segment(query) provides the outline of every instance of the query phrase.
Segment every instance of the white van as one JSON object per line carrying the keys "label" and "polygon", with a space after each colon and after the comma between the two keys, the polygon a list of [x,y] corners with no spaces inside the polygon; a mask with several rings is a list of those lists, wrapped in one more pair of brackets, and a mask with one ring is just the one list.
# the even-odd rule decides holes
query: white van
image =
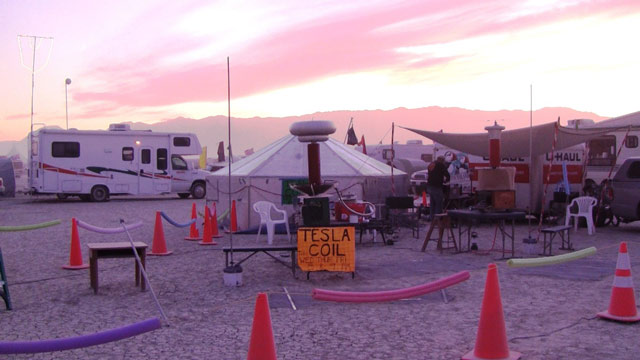
{"label": "white van", "polygon": [[61,199],[71,196],[79,196],[82,200],[107,201],[111,195],[140,194],[156,194],[177,193],[182,199],[191,196],[197,199],[204,198],[206,190],[205,181],[206,171],[194,169],[184,160],[183,155],[199,155],[202,150],[196,135],[188,133],[164,133],[130,129],[129,124],[111,124],[108,130],[82,130],[40,129],[32,134],[31,161],[29,172],[29,187],[33,194],[56,194]]}

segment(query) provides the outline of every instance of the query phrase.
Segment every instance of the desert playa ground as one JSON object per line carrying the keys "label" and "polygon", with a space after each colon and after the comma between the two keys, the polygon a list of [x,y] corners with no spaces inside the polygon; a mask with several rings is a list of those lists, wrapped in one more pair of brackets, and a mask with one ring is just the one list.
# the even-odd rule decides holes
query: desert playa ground
{"label": "desert playa ground", "polygon": [[[509,268],[499,253],[482,251],[492,248],[495,228],[489,225],[477,227],[479,252],[455,254],[450,250],[440,253],[431,242],[425,254],[420,251],[428,223],[424,223],[418,240],[407,230],[395,235],[395,245],[387,246],[367,235],[356,247],[356,274],[328,272],[311,273],[310,280],[299,270],[295,279],[290,270],[261,253],[243,263],[243,287],[228,287],[223,284],[224,255],[221,247],[229,244],[229,235],[217,240],[220,246],[201,246],[183,239],[189,229],[163,224],[166,242],[173,255],[147,258],[147,269],[151,284],[169,320],[169,326],[117,342],[61,352],[8,356],[19,359],[246,359],[257,293],[267,292],[278,359],[457,359],[474,348],[488,264],[497,263],[509,349],[523,353],[523,359],[633,359],[640,351],[640,324],[624,324],[597,319],[595,314],[608,308],[620,241],[627,241],[633,273],[638,273],[640,261],[640,226],[633,224],[597,229],[596,235],[588,236],[584,227],[571,235],[576,250],[594,246],[599,249],[595,255],[563,264],[531,268]],[[143,221],[142,228],[130,231],[133,239],[151,245],[156,211],[161,210],[180,223],[189,220],[192,201],[168,197],[114,198],[108,203],[88,203],[73,199],[60,202],[51,197],[0,199],[0,226],[31,224],[60,219],[61,225],[26,232],[0,232],[0,242],[14,309],[8,312],[0,301],[1,341],[42,340],[80,336],[108,330],[160,316],[149,290],[142,292],[134,284],[134,259],[100,259],[98,295],[90,287],[88,270],[62,270],[69,261],[72,216],[98,227],[116,228],[121,218],[128,223]],[[398,289],[433,281],[463,270],[469,270],[471,279],[446,289],[447,303],[440,292],[400,301],[361,304],[324,302],[311,299],[312,288],[352,291],[368,291]],[[128,241],[126,234],[104,235],[82,229],[78,230],[84,262],[88,263],[88,243]],[[527,224],[516,225],[516,255],[523,256],[521,239],[527,236]],[[234,246],[256,244],[255,235],[233,235]],[[285,294],[285,287],[297,308],[293,310]],[[564,254],[555,240],[553,254]],[[276,243],[287,243],[284,236],[276,236]]]}

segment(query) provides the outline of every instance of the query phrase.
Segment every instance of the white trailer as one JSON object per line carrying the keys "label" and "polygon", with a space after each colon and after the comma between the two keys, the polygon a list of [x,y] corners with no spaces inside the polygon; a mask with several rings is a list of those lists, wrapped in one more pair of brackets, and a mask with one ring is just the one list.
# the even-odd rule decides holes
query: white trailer
{"label": "white trailer", "polygon": [[183,155],[199,155],[202,149],[196,135],[189,133],[164,133],[130,129],[129,124],[111,124],[108,130],[82,130],[40,129],[32,134],[31,159],[29,186],[33,194],[57,194],[60,199],[70,196],[79,196],[82,200],[105,201],[112,195],[124,195],[177,193],[181,198],[193,197],[199,199],[204,197],[206,192],[205,177],[208,173],[202,170],[194,169],[184,160]]}

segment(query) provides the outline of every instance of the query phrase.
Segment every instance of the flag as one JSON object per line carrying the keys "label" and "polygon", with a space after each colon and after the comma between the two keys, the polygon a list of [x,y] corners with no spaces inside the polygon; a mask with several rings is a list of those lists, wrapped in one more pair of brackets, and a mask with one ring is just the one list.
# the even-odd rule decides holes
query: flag
{"label": "flag", "polygon": [[350,126],[347,132],[347,144],[350,145],[354,145],[358,144],[358,140],[353,127],[354,126]]}
{"label": "flag", "polygon": [[218,162],[224,162],[225,160],[224,142],[222,141],[220,141],[218,147],[217,153],[218,157]]}
{"label": "flag", "polygon": [[199,165],[200,169],[206,169],[207,151],[207,147],[205,146],[203,146],[201,156],[200,154]]}
{"label": "flag", "polygon": [[361,141],[356,144],[362,146],[362,150],[363,154],[367,154],[365,141],[364,136],[362,134]]}

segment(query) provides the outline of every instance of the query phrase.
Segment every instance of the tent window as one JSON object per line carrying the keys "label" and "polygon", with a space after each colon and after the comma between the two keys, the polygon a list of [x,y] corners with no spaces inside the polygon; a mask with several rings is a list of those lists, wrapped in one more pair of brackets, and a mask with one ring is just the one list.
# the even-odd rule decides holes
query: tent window
{"label": "tent window", "polygon": [[160,170],[166,170],[167,168],[167,149],[165,148],[161,148],[157,149],[157,169]]}
{"label": "tent window", "polygon": [[122,160],[125,161],[133,161],[134,159],[134,152],[132,147],[123,147],[122,150]]}
{"label": "tent window", "polygon": [[591,166],[610,166],[616,163],[616,137],[611,135],[607,135],[588,141],[589,150],[588,165]]}
{"label": "tent window", "polygon": [[52,142],[52,156],[62,158],[78,158],[80,154],[80,147],[79,142]]}
{"label": "tent window", "polygon": [[628,148],[637,148],[638,146],[638,137],[636,136],[627,136],[625,143],[625,146]]}
{"label": "tent window", "polygon": [[177,147],[189,147],[190,145],[190,138],[188,137],[174,137],[173,140],[173,145]]}

